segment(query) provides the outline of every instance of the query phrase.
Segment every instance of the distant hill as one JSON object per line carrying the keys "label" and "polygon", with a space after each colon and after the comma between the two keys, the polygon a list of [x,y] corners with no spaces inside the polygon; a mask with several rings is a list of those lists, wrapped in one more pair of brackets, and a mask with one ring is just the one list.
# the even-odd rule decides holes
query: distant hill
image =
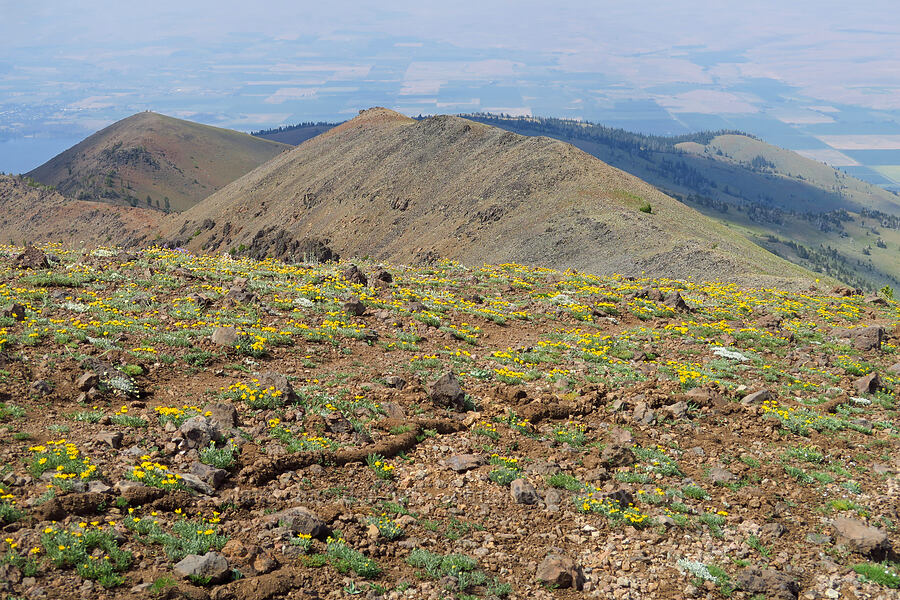
{"label": "distant hill", "polygon": [[117,122],[96,133],[27,174],[36,181],[53,186],[65,196],[81,200],[94,200],[120,205],[129,205],[168,211],[183,211],[220,188],[289,148],[285,145],[230,130],[203,125],[150,112],[142,112]]}
{"label": "distant hill", "polygon": [[415,261],[444,256],[470,264],[510,261],[599,272],[709,278],[776,276],[803,277],[811,274],[767,252],[634,177],[604,163],[570,145],[546,138],[529,138],[456,117],[442,116],[417,121],[377,107],[307,142],[225,187],[182,215],[168,218],[162,232],[172,243],[192,249],[298,259],[321,243],[343,256],[366,255],[394,261]]}
{"label": "distant hill", "polygon": [[820,163],[738,132],[706,132],[675,137],[647,136],[584,122],[552,118],[502,117],[479,114],[465,117],[524,135],[542,135],[568,142],[610,164],[635,175],[703,213],[725,223],[755,243],[808,268],[838,278],[853,285],[870,288],[900,283],[900,196]]}
{"label": "distant hill", "polygon": [[64,197],[54,190],[24,177],[0,175],[0,243],[21,245],[27,243],[50,242],[62,242],[68,245],[82,242],[89,246],[108,244],[132,245],[147,242],[164,215],[160,211],[126,206],[115,206],[101,202],[72,200]]}
{"label": "distant hill", "polygon": [[305,122],[295,125],[275,128],[251,132],[251,135],[264,139],[296,146],[340,124],[339,123],[317,122]]}

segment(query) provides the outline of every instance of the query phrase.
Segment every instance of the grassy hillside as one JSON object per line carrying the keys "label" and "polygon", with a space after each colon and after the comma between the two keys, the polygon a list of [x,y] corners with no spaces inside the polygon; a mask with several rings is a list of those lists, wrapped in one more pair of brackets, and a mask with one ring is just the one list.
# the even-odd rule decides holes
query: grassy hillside
{"label": "grassy hillside", "polygon": [[143,112],[124,119],[96,133],[27,174],[36,181],[53,186],[66,196],[81,200],[92,200],[166,211],[183,211],[210,194],[290,147],[235,131],[203,125],[150,112]]}
{"label": "grassy hillside", "polygon": [[106,203],[65,198],[54,190],[27,178],[0,175],[0,243],[17,244],[48,242],[61,242],[68,246],[81,245],[92,247],[102,244],[115,244],[128,245],[148,241],[148,235],[158,226],[163,214],[154,210],[124,206],[113,206]]}
{"label": "grassy hillside", "polygon": [[824,191],[837,195],[850,207],[855,206],[885,211],[900,212],[900,197],[882,188],[855,178],[824,163],[807,158],[795,152],[767,144],[759,140],[740,135],[717,135],[703,149],[706,155],[714,156],[719,160],[733,163],[758,172],[772,173],[787,179],[799,180]]}
{"label": "grassy hillside", "polygon": [[297,147],[230,185],[165,225],[164,234],[177,244],[199,250],[224,251],[295,258],[314,241],[326,243],[341,256],[368,255],[402,262],[442,256],[473,264],[511,261],[562,268],[571,267],[596,272],[713,277],[752,275],[809,276],[807,272],[777,258],[634,177],[609,166],[574,147],[548,138],[528,138],[456,117],[445,116],[416,121],[384,109],[373,109]]}
{"label": "grassy hillside", "polygon": [[677,199],[726,224],[755,243],[815,271],[837,277],[851,285],[869,288],[900,285],[900,199],[893,193],[854,178],[828,166],[737,132],[710,132],[669,138],[640,135],[583,122],[538,118],[505,118],[471,114],[468,118],[526,135],[543,135],[567,141],[606,162],[646,180]]}

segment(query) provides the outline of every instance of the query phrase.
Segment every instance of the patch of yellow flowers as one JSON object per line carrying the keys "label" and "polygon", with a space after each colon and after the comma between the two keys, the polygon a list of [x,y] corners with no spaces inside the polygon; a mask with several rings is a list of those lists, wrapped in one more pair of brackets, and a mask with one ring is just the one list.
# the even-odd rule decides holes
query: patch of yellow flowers
{"label": "patch of yellow flowers", "polygon": [[74,444],[63,439],[53,441],[49,441],[44,445],[30,446],[29,451],[33,453],[30,469],[33,475],[39,476],[46,471],[55,470],[53,480],[60,482],[70,479],[79,478],[83,480],[88,480],[98,476],[97,466],[93,464],[90,458],[82,455],[78,447]]}
{"label": "patch of yellow flowers", "polygon": [[137,466],[133,467],[131,471],[125,473],[126,478],[131,480],[140,482],[148,486],[166,489],[176,489],[184,487],[181,476],[170,471],[167,466],[151,461],[149,456],[141,456],[141,463]]}
{"label": "patch of yellow flowers", "polygon": [[226,397],[236,401],[242,401],[252,408],[275,408],[283,405],[284,401],[283,392],[277,389],[273,386],[263,387],[260,384],[258,379],[253,379],[249,383],[239,382],[231,385],[227,388],[222,388],[223,393]]}

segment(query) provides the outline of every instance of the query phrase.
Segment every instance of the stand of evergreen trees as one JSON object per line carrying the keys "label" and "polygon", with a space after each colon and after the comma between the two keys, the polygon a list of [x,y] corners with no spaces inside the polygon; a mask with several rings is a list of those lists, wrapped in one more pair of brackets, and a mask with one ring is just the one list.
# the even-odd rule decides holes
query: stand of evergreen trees
{"label": "stand of evergreen trees", "polygon": [[717,136],[729,134],[740,135],[758,139],[748,133],[735,130],[706,131],[674,136],[658,136],[641,134],[584,121],[545,117],[516,117],[483,113],[462,114],[466,118],[498,127],[501,122],[505,125],[520,123],[531,131],[545,134],[552,137],[561,136],[608,145],[620,150],[633,153],[656,152],[674,152],[676,145],[685,142],[694,142],[705,145]]}
{"label": "stand of evergreen trees", "polygon": [[334,123],[322,121],[311,122],[303,122],[293,125],[286,125],[273,128],[256,131],[251,131],[249,135],[257,136],[261,136],[287,132],[303,128],[319,126],[334,127],[340,123]]}

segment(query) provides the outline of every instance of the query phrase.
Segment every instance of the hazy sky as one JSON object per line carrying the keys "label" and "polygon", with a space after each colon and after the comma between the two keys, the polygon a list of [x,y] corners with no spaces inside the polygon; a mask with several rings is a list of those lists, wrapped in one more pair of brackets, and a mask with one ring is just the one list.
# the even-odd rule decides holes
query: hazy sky
{"label": "hazy sky", "polygon": [[761,1],[754,2],[718,1],[547,2],[542,0],[429,2],[420,0],[371,2],[335,0],[329,2],[216,0],[156,0],[139,6],[119,1],[32,0],[28,2],[3,0],[0,4],[4,17],[0,24],[4,44],[15,46],[49,45],[88,45],[109,42],[148,42],[169,36],[191,36],[200,44],[210,40],[222,40],[234,33],[260,33],[274,37],[302,35],[327,35],[348,30],[366,34],[412,35],[464,45],[526,49],[576,49],[582,42],[615,43],[618,36],[633,40],[648,37],[643,43],[660,48],[689,43],[729,48],[764,36],[827,35],[829,31],[857,29],[897,33],[896,3],[887,1],[838,2],[825,0]]}
{"label": "hazy sky", "polygon": [[791,126],[878,119],[900,122],[900,20],[893,2],[772,1],[758,2],[711,1],[563,2],[530,1],[396,2],[304,1],[156,0],[151,2],[0,0],[0,140],[78,137],[139,110],[152,109],[217,125],[248,129],[306,120],[341,119],[373,104],[384,105],[410,114],[485,111],[585,118],[657,133],[672,133],[735,123],[733,115],[755,115]]}

